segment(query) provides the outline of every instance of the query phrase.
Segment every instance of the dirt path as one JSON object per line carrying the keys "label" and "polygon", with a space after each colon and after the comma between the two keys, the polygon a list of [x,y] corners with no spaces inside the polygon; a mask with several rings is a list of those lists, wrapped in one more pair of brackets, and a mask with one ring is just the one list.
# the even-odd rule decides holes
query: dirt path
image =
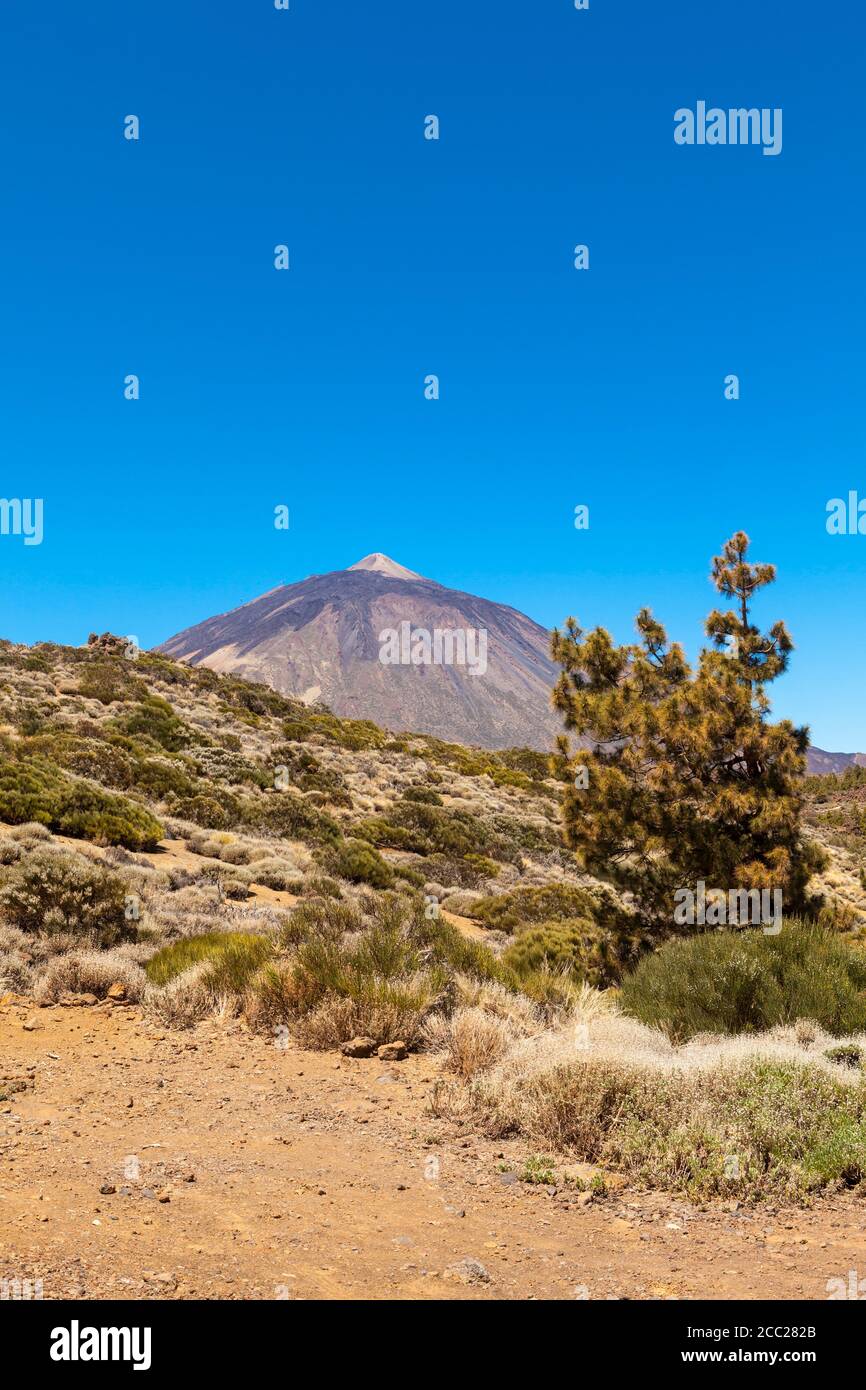
{"label": "dirt path", "polygon": [[[856,1196],[835,1197],[806,1212],[697,1210],[678,1200],[626,1191],[599,1201],[525,1185],[499,1169],[520,1167],[528,1152],[524,1144],[491,1142],[427,1112],[438,1066],[422,1056],[392,1065],[282,1049],[233,1023],[209,1022],[188,1035],[154,1029],[135,1008],[40,1008],[7,997],[0,1007],[0,1136],[0,1278],[42,1279],[44,1297],[387,1299],[476,1298],[827,1298],[826,1280],[866,1269],[866,1208]],[[490,1279],[479,1278],[465,1260],[480,1262]]]}

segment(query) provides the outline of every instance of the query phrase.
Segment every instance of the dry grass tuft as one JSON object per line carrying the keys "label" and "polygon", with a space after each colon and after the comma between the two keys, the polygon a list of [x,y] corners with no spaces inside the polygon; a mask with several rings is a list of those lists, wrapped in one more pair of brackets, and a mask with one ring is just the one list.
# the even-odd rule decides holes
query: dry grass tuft
{"label": "dry grass tuft", "polygon": [[142,998],[146,982],[144,970],[119,950],[71,952],[53,957],[39,977],[35,989],[37,1003],[46,1004],[54,1003],[65,992],[81,994],[87,992],[103,999],[113,984],[120,983],[125,986],[127,999],[134,1002]]}

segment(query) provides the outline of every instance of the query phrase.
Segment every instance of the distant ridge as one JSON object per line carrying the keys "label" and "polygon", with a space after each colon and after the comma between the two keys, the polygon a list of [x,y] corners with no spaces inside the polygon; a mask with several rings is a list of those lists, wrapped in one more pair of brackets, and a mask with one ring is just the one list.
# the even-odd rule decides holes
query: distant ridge
{"label": "distant ridge", "polygon": [[815,747],[809,747],[807,755],[807,769],[810,774],[817,775],[824,775],[830,773],[842,774],[849,766],[861,766],[866,767],[866,753],[837,753],[827,752]]}

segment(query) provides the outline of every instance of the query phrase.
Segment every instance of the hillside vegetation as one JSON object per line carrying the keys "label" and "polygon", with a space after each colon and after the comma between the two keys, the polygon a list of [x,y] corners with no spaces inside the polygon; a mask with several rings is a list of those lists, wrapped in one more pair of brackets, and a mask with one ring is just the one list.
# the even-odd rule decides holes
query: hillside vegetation
{"label": "hillside vegetation", "polygon": [[640,916],[640,901],[593,849],[584,872],[562,838],[562,762],[522,748],[493,753],[335,716],[259,686],[142,652],[107,634],[82,648],[0,645],[0,991],[50,1006],[74,1000],[134,1005],[171,1030],[195,1028],[204,1018],[234,1018],[283,1047],[426,1050],[442,1063],[435,1113],[625,1172],[635,1182],[755,1197],[780,1190],[801,1195],[826,1184],[857,1184],[866,1168],[866,1087],[859,1067],[866,1050],[862,949],[866,776],[803,782],[806,839],[825,856],[806,924],[786,924],[783,946],[757,932],[708,933],[649,952],[657,921]]}

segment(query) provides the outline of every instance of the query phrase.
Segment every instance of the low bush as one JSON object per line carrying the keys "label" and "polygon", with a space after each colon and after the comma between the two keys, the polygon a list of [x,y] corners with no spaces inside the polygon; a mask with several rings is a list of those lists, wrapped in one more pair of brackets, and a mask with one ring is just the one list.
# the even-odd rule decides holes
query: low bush
{"label": "low bush", "polygon": [[54,832],[76,838],[88,839],[95,843],[121,845],[132,850],[154,850],[164,834],[163,826],[146,808],[127,798],[106,792],[82,782],[72,782],[59,793],[51,818],[46,823]]}
{"label": "low bush", "polygon": [[[137,790],[150,798],[163,799],[168,797],[185,798],[193,798],[195,794],[195,783],[181,763],[166,757],[154,757],[139,760],[134,767],[134,784]],[[192,815],[187,819],[195,819]]]}
{"label": "low bush", "polygon": [[148,695],[130,712],[113,721],[113,725],[120,732],[139,740],[144,740],[168,752],[176,752],[202,741],[200,736],[180,719],[168,702],[156,696]]}
{"label": "low bush", "polygon": [[164,947],[147,961],[144,971],[150,984],[163,986],[201,962],[206,962],[210,968],[201,976],[206,984],[225,986],[217,993],[242,992],[251,977],[272,953],[273,947],[269,939],[257,933],[227,932],[212,932],[201,935],[183,938]]}
{"label": "low bush", "polygon": [[327,859],[328,872],[354,883],[366,884],[375,889],[389,889],[394,881],[394,874],[392,869],[377,851],[370,844],[360,840],[349,839],[341,842],[332,850]]}
{"label": "low bush", "polygon": [[122,877],[77,855],[55,850],[42,849],[30,854],[4,873],[0,887],[0,911],[14,926],[28,933],[62,933],[87,939],[99,947],[111,946],[125,939],[135,939],[136,923],[127,919],[128,886]]}
{"label": "low bush", "polygon": [[25,756],[42,756],[58,766],[78,775],[88,778],[115,789],[127,789],[138,780],[134,761],[124,750],[99,739],[56,734],[39,736],[26,740]]}
{"label": "low bush", "polygon": [[251,824],[265,833],[287,839],[295,839],[311,844],[336,842],[340,834],[339,827],[332,817],[316,808],[306,798],[286,790],[265,797],[250,810],[249,819]]}
{"label": "low bush", "polygon": [[199,793],[192,796],[173,799],[171,803],[172,815],[207,829],[218,830],[225,829],[238,823],[239,813],[238,802],[221,792],[220,797]]}
{"label": "low bush", "polygon": [[125,797],[105,791],[86,782],[67,777],[42,756],[11,758],[0,767],[0,819],[13,824],[36,822],[57,833],[107,844],[120,844],[134,850],[153,849],[164,834],[162,824],[145,808]]}
{"label": "low bush", "polygon": [[411,903],[390,894],[365,900],[362,909],[334,902],[306,903],[294,910],[280,939],[289,956],[262,971],[252,988],[251,1014],[259,1024],[288,1023],[297,1038],[308,1046],[334,1046],[360,1032],[381,1043],[400,1039],[413,1046],[434,1011],[450,1012],[457,997],[457,980],[464,971],[480,981],[498,978],[502,973],[484,944],[465,942],[451,926],[426,917],[422,899]]}
{"label": "low bush", "polygon": [[432,806],[442,806],[443,804],[441,795],[431,788],[416,786],[409,786],[404,793],[404,800]]}
{"label": "low bush", "polygon": [[7,991],[23,994],[29,991],[32,983],[32,973],[31,964],[24,953],[17,951],[11,951],[0,948],[0,995]]}
{"label": "low bush", "polygon": [[540,887],[520,887],[504,894],[490,896],[479,900],[474,906],[473,916],[489,928],[512,933],[524,925],[571,919],[595,918],[598,908],[598,900],[589,890],[568,884],[553,884]]}
{"label": "low bush", "polygon": [[385,747],[390,737],[372,721],[362,720],[340,719],[331,714],[306,713],[290,717],[282,726],[284,737],[291,741],[305,741],[316,735],[350,751],[377,750]]}
{"label": "low bush", "polygon": [[545,968],[563,971],[582,979],[585,972],[584,962],[594,924],[585,918],[574,918],[549,922],[526,928],[517,935],[504,954],[503,959],[518,975]]}
{"label": "low bush", "polygon": [[287,891],[299,895],[303,886],[303,880],[296,866],[290,861],[276,858],[258,860],[243,870],[240,876],[244,882],[263,886],[276,891]]}
{"label": "low bush", "polygon": [[697,1070],[662,1071],[589,1053],[575,1058],[573,1043],[567,1056],[560,1049],[547,1060],[542,1050],[532,1057],[518,1049],[474,1084],[477,1117],[495,1136],[520,1135],[534,1143],[626,1173],[634,1182],[686,1192],[693,1197],[798,1197],[827,1185],[854,1185],[866,1178],[866,1084],[857,1080],[843,1081],[812,1065],[756,1059]]}
{"label": "low bush", "polygon": [[165,986],[147,985],[144,996],[144,1007],[148,1015],[167,1027],[179,1029],[189,1028],[213,1012],[215,1000],[201,978],[208,967],[207,962],[200,962],[169,980]]}
{"label": "low bush", "polygon": [[647,1024],[660,1028],[678,1042],[704,1032],[737,1033],[755,1032],[800,1019],[812,1019],[834,1036],[866,1030],[866,954],[816,925],[788,919],[776,936],[756,930],[714,932],[670,941],[642,960],[622,982],[622,1009]]}
{"label": "low bush", "polygon": [[364,920],[360,910],[355,904],[347,903],[329,897],[319,900],[310,900],[297,905],[290,914],[280,934],[280,943],[283,947],[291,948],[315,937],[337,942],[347,933],[358,933],[363,930]]}
{"label": "low bush", "polygon": [[505,1020],[478,1006],[458,1009],[445,1026],[441,1040],[444,1047],[446,1065],[466,1081],[489,1069],[503,1058],[514,1041],[514,1034]]}
{"label": "low bush", "polygon": [[127,662],[122,659],[89,661],[85,665],[79,680],[79,694],[84,697],[95,699],[104,705],[136,699],[140,699],[147,694],[146,684],[134,676],[131,667],[133,663]]}
{"label": "low bush", "polygon": [[146,976],[140,966],[118,952],[108,950],[71,952],[57,956],[49,962],[36,987],[36,1001],[43,1004],[54,1003],[64,993],[89,993],[103,999],[115,984],[123,984],[126,999],[134,1003],[141,999],[146,985]]}

